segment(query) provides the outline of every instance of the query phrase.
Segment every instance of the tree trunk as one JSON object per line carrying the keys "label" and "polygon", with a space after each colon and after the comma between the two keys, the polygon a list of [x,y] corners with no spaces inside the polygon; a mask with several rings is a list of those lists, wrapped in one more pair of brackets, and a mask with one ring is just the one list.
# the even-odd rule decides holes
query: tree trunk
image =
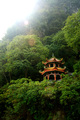
{"label": "tree trunk", "polygon": [[28,70],[26,68],[25,73],[25,78],[27,78],[27,72]]}
{"label": "tree trunk", "polygon": [[11,75],[9,71],[9,76],[11,82]]}
{"label": "tree trunk", "polygon": [[8,81],[6,76],[4,72],[3,71],[4,78],[5,76],[6,83],[10,82]]}

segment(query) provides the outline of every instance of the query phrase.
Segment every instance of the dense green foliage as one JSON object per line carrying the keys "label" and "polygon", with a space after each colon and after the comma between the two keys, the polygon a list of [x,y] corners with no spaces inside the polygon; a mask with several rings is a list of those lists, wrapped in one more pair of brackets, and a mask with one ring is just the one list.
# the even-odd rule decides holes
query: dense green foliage
{"label": "dense green foliage", "polygon": [[66,23],[63,29],[65,37],[67,41],[69,46],[73,47],[73,48],[75,51],[80,53],[80,32],[79,34],[80,28],[80,11],[76,12],[78,13],[72,14],[72,16],[69,16],[66,21]]}
{"label": "dense green foliage", "polygon": [[[0,43],[0,99],[0,120],[14,120],[12,119],[19,120],[53,120],[51,119],[58,120],[79,120],[80,112],[80,33],[80,10],[78,10],[80,7],[80,1],[78,0],[38,0],[34,13],[26,19],[29,23],[25,26],[24,21],[17,23],[7,30],[7,32],[4,37]],[[52,82],[45,80],[44,81],[42,77],[39,73],[39,70],[43,70],[42,60],[43,61],[45,61],[47,57],[48,58],[52,57],[52,53],[53,54],[58,58],[63,58],[68,71],[73,72],[71,77],[67,75],[60,81],[54,82],[53,80]]]}
{"label": "dense green foliage", "polygon": [[[67,119],[68,120],[79,120],[80,108],[80,87],[80,76],[79,74],[73,75],[75,76],[70,77],[67,75],[62,81],[54,82],[53,83],[46,80],[45,80],[41,82],[37,81],[35,82],[30,79],[25,78],[19,79],[15,80],[17,81],[12,80],[12,81],[1,89],[0,102],[1,100],[0,104],[6,104],[5,108],[4,109],[4,105],[2,109],[3,109],[2,113],[0,113],[1,117],[5,109],[5,114],[3,117],[4,120],[6,119],[7,120],[15,119],[16,120],[26,120],[30,113],[32,117],[32,119],[39,120],[51,120],[50,117],[52,118],[55,112],[56,115],[56,111],[65,111],[63,115],[65,114],[65,116]],[[56,120],[57,118],[61,116],[56,116]],[[5,87],[5,89],[3,88]],[[59,119],[60,120],[61,118]]]}

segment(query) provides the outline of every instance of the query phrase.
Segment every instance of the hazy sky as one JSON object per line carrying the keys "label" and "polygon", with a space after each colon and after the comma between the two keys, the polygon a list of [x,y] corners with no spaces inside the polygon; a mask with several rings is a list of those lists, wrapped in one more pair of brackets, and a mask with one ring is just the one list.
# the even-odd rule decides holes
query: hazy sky
{"label": "hazy sky", "polygon": [[0,39],[3,37],[8,27],[12,26],[15,22],[21,20],[25,20],[26,16],[28,16],[31,12],[32,14],[32,12],[37,1],[38,0],[0,0]]}

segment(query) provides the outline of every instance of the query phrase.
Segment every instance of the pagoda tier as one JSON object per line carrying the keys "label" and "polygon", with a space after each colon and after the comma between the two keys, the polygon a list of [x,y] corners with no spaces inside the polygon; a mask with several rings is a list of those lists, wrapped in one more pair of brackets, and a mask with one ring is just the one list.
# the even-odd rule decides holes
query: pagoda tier
{"label": "pagoda tier", "polygon": [[44,70],[45,71],[39,72],[43,75],[48,72],[57,71],[63,73],[65,72],[66,67],[62,68],[56,67],[50,67],[48,68],[44,68]]}
{"label": "pagoda tier", "polygon": [[43,75],[46,79],[53,80],[62,79],[61,73],[65,73],[66,67],[62,68],[62,67],[64,63],[62,63],[63,58],[61,59],[60,60],[54,57],[55,58],[52,58],[48,60],[46,58],[46,62],[42,62],[45,66],[44,70],[39,72],[42,74],[40,75]]}
{"label": "pagoda tier", "polygon": [[56,63],[55,62],[63,64],[65,63],[61,63],[63,59],[63,58],[60,60],[59,60],[56,58],[52,58],[48,60],[46,58],[46,62],[41,62],[45,65],[47,65],[49,63],[54,63],[52,62]]}

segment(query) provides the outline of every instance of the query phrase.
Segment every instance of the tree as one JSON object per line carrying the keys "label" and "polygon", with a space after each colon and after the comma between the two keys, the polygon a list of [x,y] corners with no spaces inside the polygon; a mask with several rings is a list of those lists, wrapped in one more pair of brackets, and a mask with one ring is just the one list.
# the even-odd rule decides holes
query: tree
{"label": "tree", "polygon": [[43,46],[44,45],[40,42],[39,37],[38,37],[35,35],[28,35],[26,36],[17,36],[13,39],[12,43],[11,41],[7,47],[6,55],[7,59],[7,61],[5,65],[4,64],[5,68],[5,72],[8,72],[9,74],[9,79],[12,80],[10,79],[15,79],[21,77],[19,78],[26,76],[24,77],[29,77],[30,75],[31,79],[33,75],[33,80],[37,74],[39,74],[38,72],[39,68],[37,68],[39,64],[39,62],[40,64],[42,60],[45,60],[48,55],[49,51],[47,47]]}
{"label": "tree", "polygon": [[3,39],[3,40],[8,41],[6,40],[11,41],[12,41],[14,37],[18,36],[19,35],[27,35],[28,30],[26,25],[25,25],[24,21],[19,21],[21,22],[16,22],[12,27],[8,28],[6,33]]}
{"label": "tree", "polygon": [[38,3],[37,3],[35,12],[32,14],[33,15],[29,17],[29,23],[28,28],[30,28],[29,31],[30,29],[30,34],[35,34],[39,36],[40,37],[48,36],[54,34],[52,33],[56,34],[60,29],[61,31],[61,27],[62,29],[64,25],[64,21],[67,19],[68,15],[72,15],[70,14],[77,12],[80,7],[80,1],[78,0],[66,0],[68,1],[64,0],[45,0],[41,1],[43,0],[38,0]]}
{"label": "tree", "polygon": [[[55,53],[53,54],[58,58],[64,58],[65,64],[67,68],[69,71],[73,71],[73,65],[75,64],[76,60],[75,55],[76,57],[76,55],[72,49],[73,48],[69,47],[65,39],[63,31],[60,31],[54,35],[49,36],[51,43],[51,44],[46,46],[48,47],[50,51],[50,55],[51,53]],[[44,40],[46,41],[49,39]]]}
{"label": "tree", "polygon": [[[69,46],[72,47],[75,52],[79,55],[80,51],[80,11],[78,11],[78,12],[73,14],[67,18],[65,25],[63,29],[64,35]],[[78,59],[79,59],[79,58],[78,57]]]}
{"label": "tree", "polygon": [[[10,84],[8,84],[0,89],[0,103],[2,110],[0,110],[0,115],[1,115],[0,117],[3,118],[2,120],[6,119],[9,120],[14,118],[16,120],[22,119],[26,120],[28,117],[29,116],[33,117],[34,120],[48,120],[46,119],[52,120],[56,112],[61,111],[61,112],[64,111],[64,115],[66,120],[79,120],[80,112],[80,74],[77,74],[77,77],[76,75],[70,76],[66,75],[61,81],[53,82],[48,81],[50,80],[43,80],[42,82],[36,81],[32,81],[32,80],[27,78],[23,78],[15,80],[10,81]],[[54,117],[58,118],[59,116],[59,120],[62,120],[60,115],[58,114]],[[2,108],[2,104],[4,103],[5,107]],[[4,114],[1,114],[3,112],[4,110]]]}
{"label": "tree", "polygon": [[74,67],[74,71],[78,73],[79,71],[80,73],[80,60],[72,67]]}
{"label": "tree", "polygon": [[6,54],[7,46],[9,42],[7,41],[1,41],[0,44],[0,86],[4,85],[4,84],[9,82],[7,78],[7,74],[5,72],[4,64],[6,64]]}
{"label": "tree", "polygon": [[74,119],[78,120],[79,119],[80,111],[80,101],[79,103],[80,99],[80,92],[79,94],[80,88],[80,74],[75,74],[77,75],[71,76],[66,75],[65,77],[61,82],[59,86],[59,90],[61,90],[60,102],[64,109],[64,112],[66,109],[66,111],[67,117],[66,115],[67,120],[76,120]]}

